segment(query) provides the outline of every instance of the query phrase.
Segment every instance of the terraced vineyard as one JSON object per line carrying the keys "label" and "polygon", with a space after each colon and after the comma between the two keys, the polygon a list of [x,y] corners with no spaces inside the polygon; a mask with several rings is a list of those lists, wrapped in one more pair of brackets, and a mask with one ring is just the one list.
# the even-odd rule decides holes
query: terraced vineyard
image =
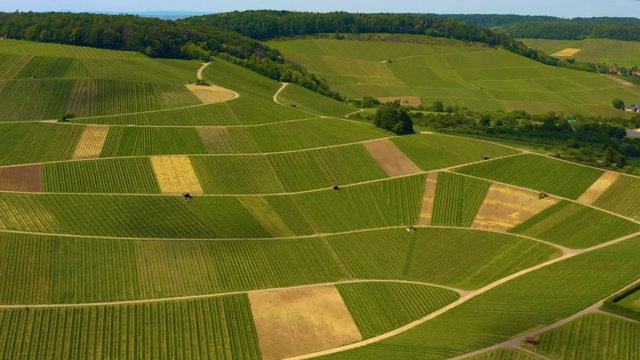
{"label": "terraced vineyard", "polygon": [[[127,305],[123,306],[37,309],[27,312],[22,309],[0,310],[0,328],[5,335],[0,341],[3,357],[37,358],[42,359],[73,358],[127,358],[152,359],[165,356],[176,357],[217,359],[222,358],[254,359],[260,355],[248,300],[244,294],[193,301]],[[184,342],[185,346],[158,346],[159,342],[167,345],[177,341]],[[172,336],[164,332],[167,328],[176,329]],[[31,342],[33,346],[22,346]],[[202,337],[210,340],[203,342]]]}
{"label": "terraced vineyard", "polygon": [[369,338],[393,329],[419,318],[457,299],[459,295],[450,290],[413,284],[374,282],[372,283],[361,283],[338,285],[337,287],[350,311],[364,338]]}
{"label": "terraced vineyard", "polygon": [[[336,358],[447,358],[473,352],[476,359],[531,359],[519,342],[484,353],[487,347],[524,336],[587,308],[640,280],[640,226],[637,177],[612,174],[480,140],[432,134],[397,137],[368,123],[343,118],[357,109],[291,84],[287,86],[217,58],[203,69],[203,78],[238,95],[232,100],[206,105],[183,84],[203,66],[198,61],[156,60],[137,54],[3,39],[0,44],[0,229],[0,359],[184,358],[271,359],[302,355]],[[609,80],[541,67],[498,50],[396,43],[363,43],[305,40],[320,53],[330,47],[336,53],[317,56],[297,55],[347,94],[412,95],[428,101],[444,96],[453,103],[491,109],[522,103],[548,111],[559,87],[566,96],[597,98],[596,109],[609,90],[594,90],[591,86],[610,86]],[[541,346],[533,349],[554,360],[582,354],[624,359],[637,358],[637,323],[608,315],[591,314],[540,335]],[[488,218],[510,225],[498,229],[475,226]],[[70,112],[77,115],[66,124],[47,122]],[[618,304],[631,310],[638,294],[631,294]],[[561,109],[591,105],[559,100]],[[538,199],[539,191],[549,193],[549,199]],[[411,170],[392,171],[396,164]]]}
{"label": "terraced vineyard", "polygon": [[602,175],[602,171],[595,169],[558,161],[538,155],[526,154],[510,159],[499,159],[495,161],[463,167],[455,170],[460,173],[488,179],[552,194],[575,200],[581,195]]}
{"label": "terraced vineyard", "polygon": [[461,176],[448,173],[441,173],[438,177],[438,185],[436,189],[436,199],[433,212],[432,225],[439,226],[470,227],[490,186],[488,182],[471,178],[466,178]]}
{"label": "terraced vineyard", "polygon": [[612,317],[602,314],[592,314],[580,318],[568,324],[540,335],[540,346],[536,347],[535,351],[548,357],[555,358],[581,358],[616,359],[632,359],[640,356],[640,323],[630,321]]}
{"label": "terraced vineyard", "polygon": [[[618,97],[633,104],[638,96],[638,87],[629,87],[598,74],[547,66],[504,50],[497,50],[461,42],[456,46],[447,46],[396,42],[323,39],[300,39],[285,41],[272,41],[267,44],[281,51],[285,58],[301,65],[321,78],[327,79],[332,89],[348,97],[356,99],[366,96],[402,99],[417,97],[425,106],[441,100],[445,106],[465,107],[478,111],[521,110],[542,115],[550,111],[568,114],[588,114],[596,116],[619,116],[619,112],[610,106],[611,98]],[[632,42],[620,42],[616,44],[597,45],[595,53],[585,57],[597,61],[606,60],[612,66],[616,63],[615,58],[623,59],[616,64],[628,63],[637,57],[638,46]],[[588,39],[586,43],[598,39]],[[532,44],[538,46],[546,47],[542,44]]]}

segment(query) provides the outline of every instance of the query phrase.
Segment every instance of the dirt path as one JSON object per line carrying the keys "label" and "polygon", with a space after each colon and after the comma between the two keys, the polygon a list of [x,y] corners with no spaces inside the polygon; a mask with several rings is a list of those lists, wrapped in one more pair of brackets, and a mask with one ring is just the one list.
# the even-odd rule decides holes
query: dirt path
{"label": "dirt path", "polygon": [[280,102],[279,103],[278,97],[281,92],[290,84],[288,83],[283,82],[282,85],[273,96],[273,99],[274,103],[281,105],[285,105],[285,106],[287,105]]}
{"label": "dirt path", "polygon": [[205,62],[207,63],[202,63],[201,67],[197,70],[197,79],[198,79],[202,80],[203,78],[202,74],[205,68],[211,64],[211,62]]}
{"label": "dirt path", "polygon": [[414,281],[394,280],[353,279],[351,280],[303,285],[288,287],[280,287],[264,289],[239,291],[209,294],[194,295],[173,297],[149,299],[119,301],[107,302],[56,304],[27,304],[5,305],[0,305],[0,309],[19,309],[27,307],[32,308],[60,308],[83,307],[111,306],[122,305],[142,304],[164,302],[204,299],[235,295],[246,294],[254,292],[262,292],[284,290],[314,288],[347,284],[378,283],[390,283],[407,284],[427,286],[444,289],[456,292],[464,296],[471,292],[459,289],[441,285]]}
{"label": "dirt path", "polygon": [[347,118],[351,116],[352,115],[353,115],[366,111],[363,109],[361,109],[359,110],[348,114],[344,117],[348,117]]}
{"label": "dirt path", "polygon": [[[366,340],[337,348],[290,358],[288,359],[305,359],[327,355],[354,349],[369,345],[387,339],[405,332],[414,328],[438,316],[451,310],[477,296],[487,292],[507,282],[537,270],[568,259],[577,255],[572,253],[564,255],[554,259],[510,275],[473,292],[442,308],[422,318],[395,330]],[[594,251],[600,248],[613,245],[640,235],[640,232],[608,242],[601,245],[584,250],[583,252],[589,252]],[[573,316],[578,317],[581,312]],[[489,351],[483,348],[484,352]]]}
{"label": "dirt path", "polygon": [[604,75],[604,76],[621,84],[628,87],[635,87],[636,85],[632,83],[622,79],[616,77],[611,75]]}
{"label": "dirt path", "polygon": [[[547,359],[544,356],[521,347],[521,344],[525,341],[527,337],[534,337],[554,329],[562,326],[588,314],[599,313],[618,318],[631,322],[640,323],[639,321],[627,318],[600,310],[604,303],[609,297],[601,300],[595,304],[587,308],[568,317],[549,325],[528,333],[498,344],[476,351],[452,358],[451,360],[460,360],[465,359],[491,351],[503,348],[511,348],[532,353],[539,357]],[[636,282],[620,290],[622,291],[632,287],[640,283],[640,281],[636,281]]]}

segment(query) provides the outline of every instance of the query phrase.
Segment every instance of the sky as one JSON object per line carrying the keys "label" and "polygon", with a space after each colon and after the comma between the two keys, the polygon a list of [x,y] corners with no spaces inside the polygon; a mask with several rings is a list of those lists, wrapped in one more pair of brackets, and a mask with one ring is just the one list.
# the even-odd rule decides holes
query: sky
{"label": "sky", "polygon": [[190,11],[210,13],[263,9],[322,12],[341,11],[370,13],[375,12],[397,12],[455,14],[474,14],[478,13],[536,15],[549,15],[567,18],[578,17],[611,16],[624,17],[640,17],[640,0],[610,0],[606,1],[584,0],[419,0],[394,1],[390,0],[317,0],[313,1],[297,0],[272,0],[268,1],[250,0],[223,1],[219,0],[83,0],[22,0],[16,1],[0,0],[0,12],[25,11],[53,11],[98,12],[102,11],[126,13],[148,11]]}

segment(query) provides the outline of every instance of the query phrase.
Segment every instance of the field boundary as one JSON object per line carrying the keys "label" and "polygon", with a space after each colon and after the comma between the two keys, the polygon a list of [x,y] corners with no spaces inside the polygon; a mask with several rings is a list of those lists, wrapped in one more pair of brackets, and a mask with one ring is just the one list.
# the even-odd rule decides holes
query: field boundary
{"label": "field boundary", "polygon": [[229,292],[181,296],[175,297],[146,299],[88,303],[32,304],[0,305],[0,309],[44,308],[68,308],[89,307],[112,306],[155,303],[166,302],[194,300],[246,294],[254,292],[274,291],[292,289],[301,289],[350,284],[383,283],[411,284],[438,288],[453,291],[464,297],[472,292],[443,285],[404,280],[354,279],[341,281],[301,285],[297,286],[269,288],[263,289],[234,291]]}
{"label": "field boundary", "polygon": [[[562,319],[554,323],[519,336],[498,344],[489,347],[452,358],[450,360],[460,360],[465,359],[491,351],[504,348],[510,348],[527,351],[527,349],[522,348],[520,344],[525,341],[527,337],[533,337],[557,328],[586,315],[590,314],[599,313],[614,317],[634,323],[640,323],[639,321],[631,319],[604,311],[600,309],[610,296],[568,317]],[[636,285],[640,284],[640,280],[626,286],[618,291],[619,292],[623,291]],[[528,351],[540,357],[545,358],[540,354]]]}

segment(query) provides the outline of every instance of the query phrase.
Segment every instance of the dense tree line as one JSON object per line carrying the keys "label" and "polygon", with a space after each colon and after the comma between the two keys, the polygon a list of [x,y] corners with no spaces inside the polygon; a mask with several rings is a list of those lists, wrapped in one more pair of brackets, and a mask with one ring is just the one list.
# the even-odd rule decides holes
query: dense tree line
{"label": "dense tree line", "polygon": [[86,46],[98,48],[141,52],[151,57],[208,60],[213,56],[219,56],[276,80],[294,82],[310,89],[340,99],[339,94],[331,91],[326,83],[309,73],[299,66],[285,62],[279,52],[255,40],[232,31],[190,23],[165,20],[128,15],[112,15],[61,13],[17,13],[0,13],[0,36],[6,35],[8,38],[44,42]]}
{"label": "dense tree line", "polygon": [[495,31],[475,25],[438,17],[416,14],[356,14],[343,12],[321,13],[259,10],[200,16],[182,20],[182,22],[201,26],[212,26],[237,32],[255,39],[265,40],[277,38],[334,33],[340,39],[340,33],[383,33],[428,35],[434,37],[446,38],[479,43],[494,47],[501,47],[507,50],[551,66],[558,66],[587,71],[594,71],[598,68],[597,64],[576,63],[572,60],[554,58],[538,50],[531,49],[522,43],[513,39],[503,32]]}
{"label": "dense tree line", "polygon": [[260,10],[254,11],[235,12],[193,17],[181,21],[192,24],[213,26],[237,32],[255,39],[266,40],[281,37],[290,37],[304,35],[312,35],[322,33],[381,33],[426,35],[485,43],[491,45],[500,45],[510,40],[505,35],[474,25],[446,19],[422,15],[408,14],[361,14],[341,12],[323,13]]}
{"label": "dense tree line", "polygon": [[[535,116],[524,111],[499,112],[476,112],[448,107],[440,112],[410,112],[415,125],[438,131],[506,139],[545,144],[559,151],[561,150],[574,160],[595,163],[597,159],[605,159],[609,162],[624,165],[627,157],[640,157],[640,138],[626,138],[626,127],[640,127],[640,115],[629,119],[608,119],[607,123],[598,118],[583,116],[574,116],[570,117],[552,112]],[[428,110],[436,110],[442,105],[434,103]]]}
{"label": "dense tree line", "polygon": [[511,15],[493,14],[428,14],[426,15],[469,23],[488,28],[506,27],[512,25],[527,23],[540,23],[569,22],[578,24],[599,25],[638,26],[640,26],[640,19],[633,17],[605,17],[577,18],[569,19],[550,16]]}
{"label": "dense tree line", "polygon": [[590,38],[602,38],[631,41],[640,41],[640,18],[604,17],[580,18],[568,19],[546,16],[497,15],[493,14],[485,15],[480,14],[462,15],[438,15],[428,14],[433,16],[451,20],[461,21],[504,32],[513,38],[538,38],[547,39],[580,40]]}

